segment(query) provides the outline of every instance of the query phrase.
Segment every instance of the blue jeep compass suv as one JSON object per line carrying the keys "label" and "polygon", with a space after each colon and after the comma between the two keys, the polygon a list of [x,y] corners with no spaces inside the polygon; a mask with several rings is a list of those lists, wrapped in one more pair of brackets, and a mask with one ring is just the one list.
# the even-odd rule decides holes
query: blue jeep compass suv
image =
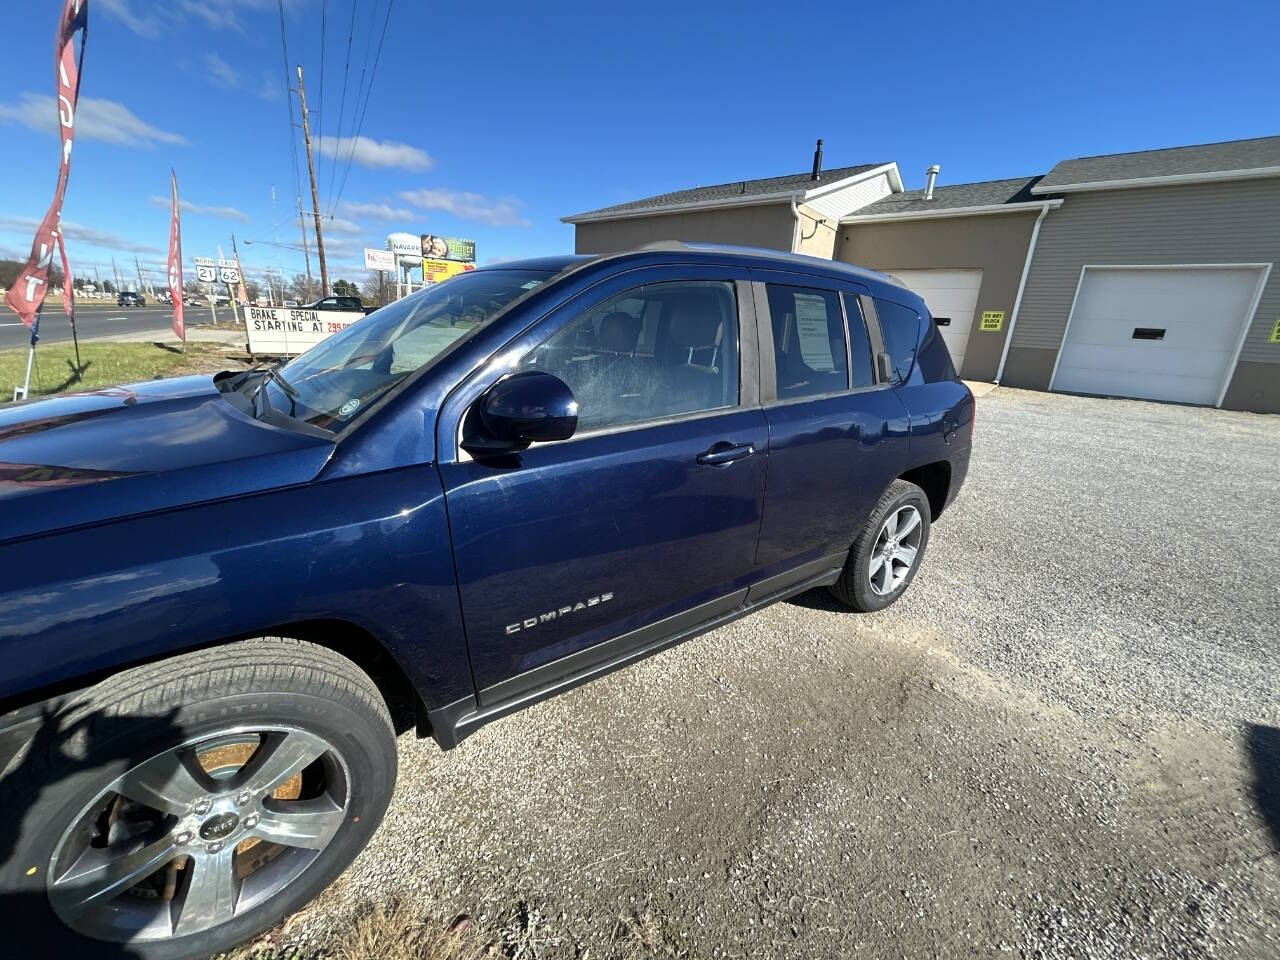
{"label": "blue jeep compass suv", "polygon": [[824,585],[854,610],[878,610],[900,597],[920,568],[932,524],[958,493],[969,463],[974,406],[921,299],[883,275],[823,260],[743,248],[666,243],[614,255],[533,259],[468,272],[391,304],[285,364],[94,391],[0,408],[0,890],[7,955],[185,958],[217,952],[254,935],[312,899],[346,867],[377,827],[396,782],[396,747],[388,703],[413,704],[419,730],[449,749],[485,723],[801,591]]}

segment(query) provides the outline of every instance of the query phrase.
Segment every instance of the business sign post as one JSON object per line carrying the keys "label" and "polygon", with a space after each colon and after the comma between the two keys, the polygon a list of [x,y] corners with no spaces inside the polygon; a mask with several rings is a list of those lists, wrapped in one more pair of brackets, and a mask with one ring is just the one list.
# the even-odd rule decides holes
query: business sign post
{"label": "business sign post", "polygon": [[396,271],[395,255],[392,251],[369,248],[364,248],[364,255],[365,268],[370,271],[383,272],[392,272]]}
{"label": "business sign post", "polygon": [[249,350],[250,354],[282,357],[300,354],[332,334],[344,329],[364,317],[364,312],[348,311],[321,311],[303,308],[276,308],[249,306],[246,311]]}

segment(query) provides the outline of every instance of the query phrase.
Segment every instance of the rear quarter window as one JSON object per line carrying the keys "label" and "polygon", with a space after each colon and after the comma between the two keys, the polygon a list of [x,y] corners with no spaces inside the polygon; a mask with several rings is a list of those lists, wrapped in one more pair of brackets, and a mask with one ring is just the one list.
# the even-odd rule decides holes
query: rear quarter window
{"label": "rear quarter window", "polygon": [[885,347],[890,358],[894,385],[903,382],[910,373],[916,354],[920,329],[920,319],[915,310],[890,301],[875,298],[876,311],[879,319]]}

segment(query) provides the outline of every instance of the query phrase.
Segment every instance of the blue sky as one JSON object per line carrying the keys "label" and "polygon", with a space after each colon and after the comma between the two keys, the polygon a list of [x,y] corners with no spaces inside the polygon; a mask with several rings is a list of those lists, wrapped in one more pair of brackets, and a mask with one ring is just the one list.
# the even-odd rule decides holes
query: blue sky
{"label": "blue sky", "polygon": [[[1275,65],[1280,8],[1277,4],[894,4],[806,3],[482,4],[360,0],[346,0],[286,0],[289,63],[304,65],[313,136],[324,138],[318,174],[321,210],[335,213],[326,230],[331,276],[363,280],[359,251],[398,229],[475,238],[480,261],[572,250],[572,230],[560,216],[672,189],[806,170],[816,137],[824,137],[827,166],[897,160],[908,188],[921,185],[927,164],[941,163],[940,184],[1035,174],[1066,157],[1280,134]],[[64,212],[73,271],[129,264],[136,253],[157,281],[167,238],[168,169],[176,167],[183,196],[184,255],[214,255],[230,238],[299,243],[276,0],[92,0],[73,169]],[[56,172],[51,51],[58,0],[38,0],[8,12],[5,62],[0,81],[0,256],[26,252],[35,220],[44,214]],[[239,248],[248,272],[279,265],[289,274],[302,269],[302,253],[260,245]],[[361,73],[372,85],[354,153],[350,149]],[[390,1],[390,20],[375,75],[372,64]],[[298,133],[303,206],[311,206]]]}

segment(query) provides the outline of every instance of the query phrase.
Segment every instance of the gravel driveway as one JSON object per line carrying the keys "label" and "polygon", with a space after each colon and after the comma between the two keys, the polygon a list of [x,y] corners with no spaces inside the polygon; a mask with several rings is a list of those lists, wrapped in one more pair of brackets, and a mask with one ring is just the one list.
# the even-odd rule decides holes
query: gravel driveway
{"label": "gravel driveway", "polygon": [[370,899],[398,896],[443,923],[460,913],[523,942],[540,956],[835,957],[839,956],[1278,957],[1280,942],[1280,417],[1000,390],[980,400],[974,461],[962,498],[936,527],[924,568],[903,602],[872,617],[844,612],[818,591],[779,605],[483,730],[450,754],[405,737],[397,796],[375,841],[337,886],[287,928],[287,939],[319,944],[344,915]]}

